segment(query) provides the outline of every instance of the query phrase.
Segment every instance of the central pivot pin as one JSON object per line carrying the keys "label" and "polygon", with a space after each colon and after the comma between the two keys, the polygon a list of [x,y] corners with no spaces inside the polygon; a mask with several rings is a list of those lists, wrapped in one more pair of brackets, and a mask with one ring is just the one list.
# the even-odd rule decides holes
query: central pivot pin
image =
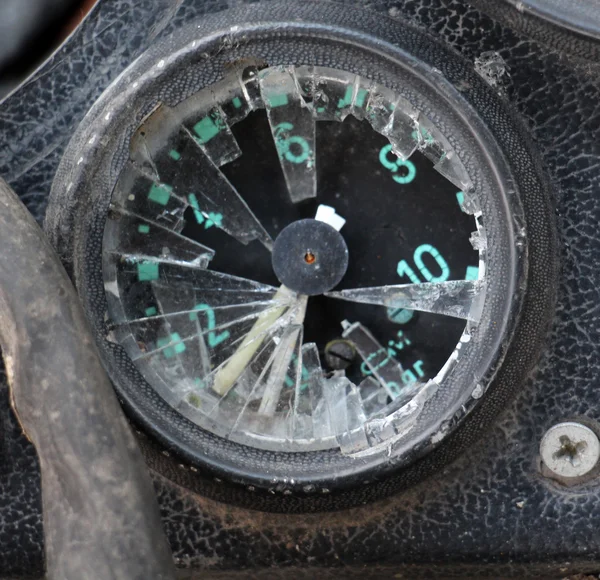
{"label": "central pivot pin", "polygon": [[341,280],[346,272],[348,264],[348,250],[342,235],[335,229],[327,223],[313,219],[304,219],[292,223],[282,230],[274,243],[272,257],[272,263],[274,271],[280,282],[288,288],[298,293],[308,295],[318,295],[333,289]]}

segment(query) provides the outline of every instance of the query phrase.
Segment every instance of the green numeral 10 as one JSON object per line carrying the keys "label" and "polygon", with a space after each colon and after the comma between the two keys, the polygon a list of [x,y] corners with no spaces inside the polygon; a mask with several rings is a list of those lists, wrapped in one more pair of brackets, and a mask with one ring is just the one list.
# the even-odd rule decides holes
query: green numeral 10
{"label": "green numeral 10", "polygon": [[[415,249],[413,256],[413,260],[415,265],[425,282],[444,282],[450,277],[450,271],[446,261],[435,247],[429,244],[422,244]],[[418,276],[406,260],[398,261],[397,272],[399,276],[407,276],[413,285],[422,283]],[[435,276],[424,263],[423,258],[423,254],[429,254],[436,262],[440,269],[439,275]]]}

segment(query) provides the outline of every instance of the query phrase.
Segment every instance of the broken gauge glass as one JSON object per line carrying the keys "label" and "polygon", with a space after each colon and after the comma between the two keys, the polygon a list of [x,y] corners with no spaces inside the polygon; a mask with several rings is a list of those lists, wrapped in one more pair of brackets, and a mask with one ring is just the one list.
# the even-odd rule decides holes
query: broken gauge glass
{"label": "broken gauge glass", "polygon": [[458,158],[433,124],[399,95],[365,78],[329,68],[280,66],[261,69],[248,65],[173,107],[159,106],[141,125],[131,140],[130,159],[122,170],[113,193],[103,241],[103,269],[111,339],[121,345],[152,389],[192,422],[218,436],[258,449],[296,452],[333,449],[355,456],[375,452],[409,431],[427,399],[444,386],[445,377],[461,360],[460,345],[468,341],[479,320],[486,289],[486,238],[476,192]]}

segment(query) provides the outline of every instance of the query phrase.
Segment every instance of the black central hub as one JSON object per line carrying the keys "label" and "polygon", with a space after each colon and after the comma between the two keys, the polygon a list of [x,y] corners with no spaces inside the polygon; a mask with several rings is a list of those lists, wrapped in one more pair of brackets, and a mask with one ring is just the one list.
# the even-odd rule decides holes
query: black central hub
{"label": "black central hub", "polygon": [[272,263],[274,271],[280,282],[288,288],[298,293],[308,295],[318,295],[333,289],[341,280],[346,272],[348,265],[348,250],[342,235],[335,229],[327,223],[311,219],[304,219],[293,222],[281,231],[274,244],[272,256]]}

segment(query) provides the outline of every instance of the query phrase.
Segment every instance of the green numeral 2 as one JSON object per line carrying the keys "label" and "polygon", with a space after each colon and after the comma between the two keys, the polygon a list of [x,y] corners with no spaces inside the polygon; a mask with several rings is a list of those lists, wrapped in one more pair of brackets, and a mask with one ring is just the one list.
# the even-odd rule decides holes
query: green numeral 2
{"label": "green numeral 2", "polygon": [[[214,310],[207,304],[199,304],[194,307],[194,310],[205,312],[207,319],[208,340],[208,344],[212,349],[228,338],[229,338],[230,334],[227,330],[219,334],[215,333],[214,331],[216,324]],[[197,314],[193,311],[189,316],[191,321],[197,320]]]}

